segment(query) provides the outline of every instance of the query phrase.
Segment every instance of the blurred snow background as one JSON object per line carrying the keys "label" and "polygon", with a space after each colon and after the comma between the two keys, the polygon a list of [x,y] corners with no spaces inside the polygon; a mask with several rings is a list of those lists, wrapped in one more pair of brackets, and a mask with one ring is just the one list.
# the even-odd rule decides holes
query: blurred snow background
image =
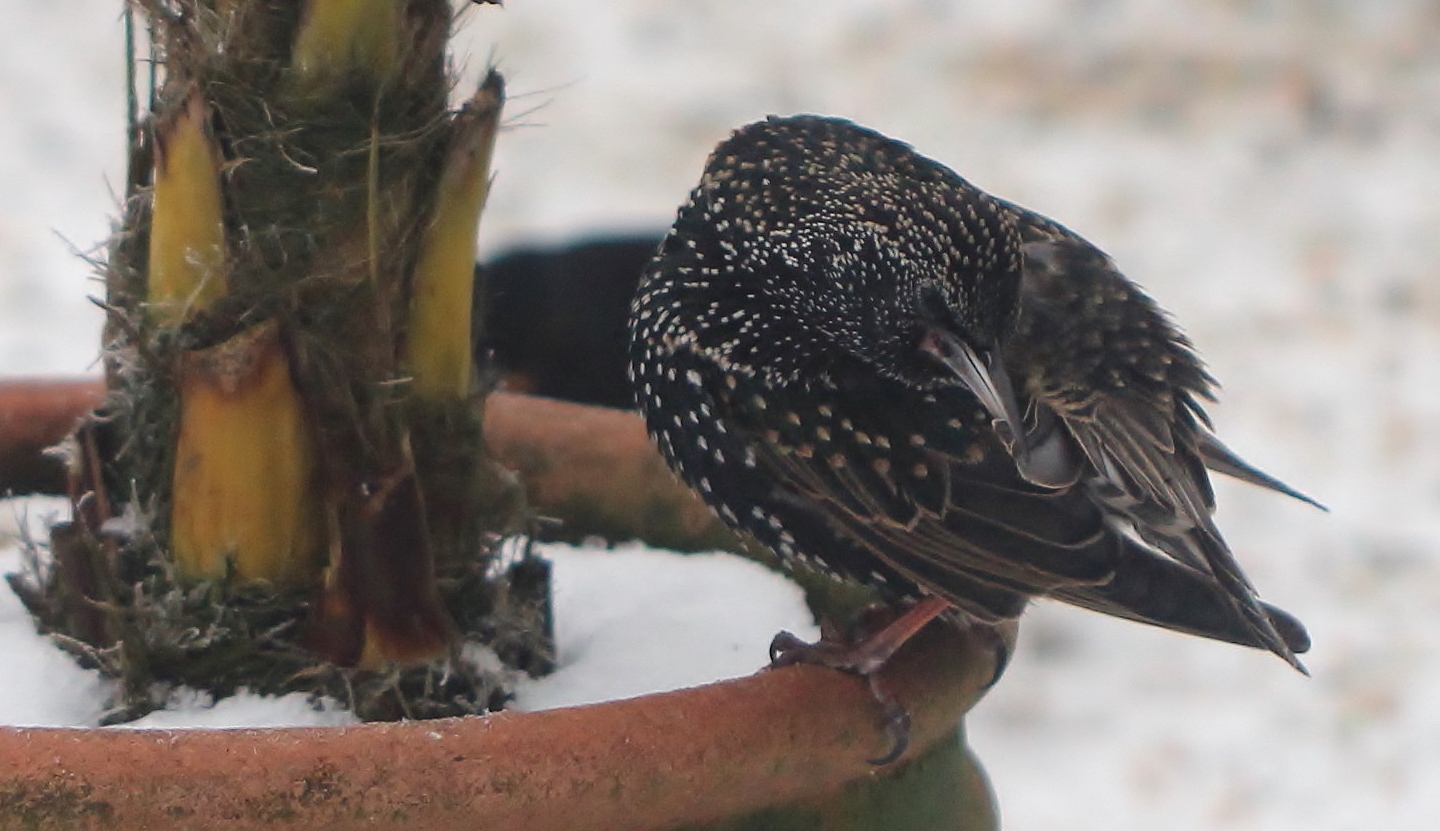
{"label": "blurred snow background", "polygon": [[[1007,829],[1423,829],[1440,816],[1440,7],[1431,0],[1013,0],[1004,3],[933,0],[514,0],[468,12],[460,60],[471,79],[493,58],[507,74],[512,97],[482,246],[663,226],[696,179],[708,150],[733,127],[768,114],[807,111],[843,115],[910,142],[986,189],[1057,218],[1105,248],[1184,323],[1225,388],[1215,421],[1231,447],[1332,507],[1329,515],[1227,482],[1220,487],[1221,525],[1265,597],[1301,615],[1315,636],[1308,681],[1269,656],[1153,631],[1042,603],[1026,620],[1015,665],[969,720],[972,743],[993,776]],[[86,301],[90,272],[61,238],[84,250],[103,239],[122,174],[123,66],[117,4],[8,0],[0,15],[0,376],[91,370],[100,318]],[[81,690],[58,717],[84,722],[89,694]],[[761,662],[768,634],[753,638],[748,667]]]}

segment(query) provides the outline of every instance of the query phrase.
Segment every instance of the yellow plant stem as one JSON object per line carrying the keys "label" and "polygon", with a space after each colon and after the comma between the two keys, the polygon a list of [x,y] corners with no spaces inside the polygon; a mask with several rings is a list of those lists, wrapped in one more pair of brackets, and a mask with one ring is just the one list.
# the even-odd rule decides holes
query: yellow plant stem
{"label": "yellow plant stem", "polygon": [[215,347],[188,353],[182,361],[180,418],[173,478],[171,545],[179,572],[190,577],[219,577],[229,574],[241,579],[259,579],[295,588],[318,582],[324,562],[324,538],[316,477],[317,451],[276,324],[267,321]]}
{"label": "yellow plant stem", "polygon": [[292,64],[303,79],[312,80],[340,78],[353,70],[369,71],[377,79],[384,79],[394,68],[399,50],[398,38],[405,35],[400,21],[398,0],[309,0],[294,46]]}
{"label": "yellow plant stem", "polygon": [[471,316],[477,229],[488,189],[491,161],[503,100],[503,84],[498,74],[492,71],[470,102],[458,114],[438,188],[433,217],[424,234],[412,284],[412,307],[407,331],[408,365],[414,394],[423,400],[442,401],[463,398],[469,394],[472,370]]}
{"label": "yellow plant stem", "polygon": [[204,309],[224,294],[226,248],[219,175],[221,155],[209,128],[209,112],[197,90],[190,93],[182,107],[160,125],[155,136],[153,201],[149,242],[148,307],[151,321],[162,326],[177,326],[194,310]]}

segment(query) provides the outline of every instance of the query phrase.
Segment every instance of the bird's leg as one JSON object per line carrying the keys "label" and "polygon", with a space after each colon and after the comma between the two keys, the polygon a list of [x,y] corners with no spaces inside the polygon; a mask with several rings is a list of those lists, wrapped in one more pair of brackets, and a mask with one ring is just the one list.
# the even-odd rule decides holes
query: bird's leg
{"label": "bird's leg", "polygon": [[886,732],[891,739],[891,749],[881,758],[869,760],[876,765],[887,765],[899,758],[908,746],[910,719],[908,712],[883,685],[878,672],[903,644],[927,625],[933,619],[951,608],[948,602],[936,597],[926,597],[879,630],[854,643],[850,643],[824,633],[819,641],[811,644],[786,631],[776,634],[770,645],[771,667],[776,668],[804,663],[818,665],[855,674],[865,679],[873,696],[882,709]]}

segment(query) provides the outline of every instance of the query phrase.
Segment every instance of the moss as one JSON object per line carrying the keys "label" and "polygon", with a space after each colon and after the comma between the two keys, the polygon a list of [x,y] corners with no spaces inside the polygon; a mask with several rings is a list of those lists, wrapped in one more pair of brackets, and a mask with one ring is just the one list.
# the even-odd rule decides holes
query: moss
{"label": "moss", "polygon": [[113,814],[113,808],[108,802],[94,797],[91,788],[82,781],[75,781],[58,773],[38,786],[32,784],[33,779],[21,782],[0,782],[0,814],[5,826],[42,831],[49,829],[68,829],[94,823],[104,824]]}

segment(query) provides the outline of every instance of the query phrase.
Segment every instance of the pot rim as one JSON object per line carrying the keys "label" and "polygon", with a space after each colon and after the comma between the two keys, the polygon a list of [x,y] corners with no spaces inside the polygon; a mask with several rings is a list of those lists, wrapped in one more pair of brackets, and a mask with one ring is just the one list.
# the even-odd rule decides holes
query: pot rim
{"label": "pot rim", "polygon": [[831,670],[800,665],[698,687],[591,705],[528,713],[502,712],[487,716],[332,727],[131,730],[82,728],[0,728],[0,813],[35,828],[173,829],[203,827],[226,831],[292,825],[309,829],[501,829],[596,831],[630,828],[662,829],[735,815],[831,793],[860,778],[886,774],[949,735],[995,677],[1000,646],[1015,633],[940,623],[911,640],[882,671],[882,680],[911,715],[911,748],[894,768],[876,768],[866,761],[888,747],[880,711],[864,680]]}

